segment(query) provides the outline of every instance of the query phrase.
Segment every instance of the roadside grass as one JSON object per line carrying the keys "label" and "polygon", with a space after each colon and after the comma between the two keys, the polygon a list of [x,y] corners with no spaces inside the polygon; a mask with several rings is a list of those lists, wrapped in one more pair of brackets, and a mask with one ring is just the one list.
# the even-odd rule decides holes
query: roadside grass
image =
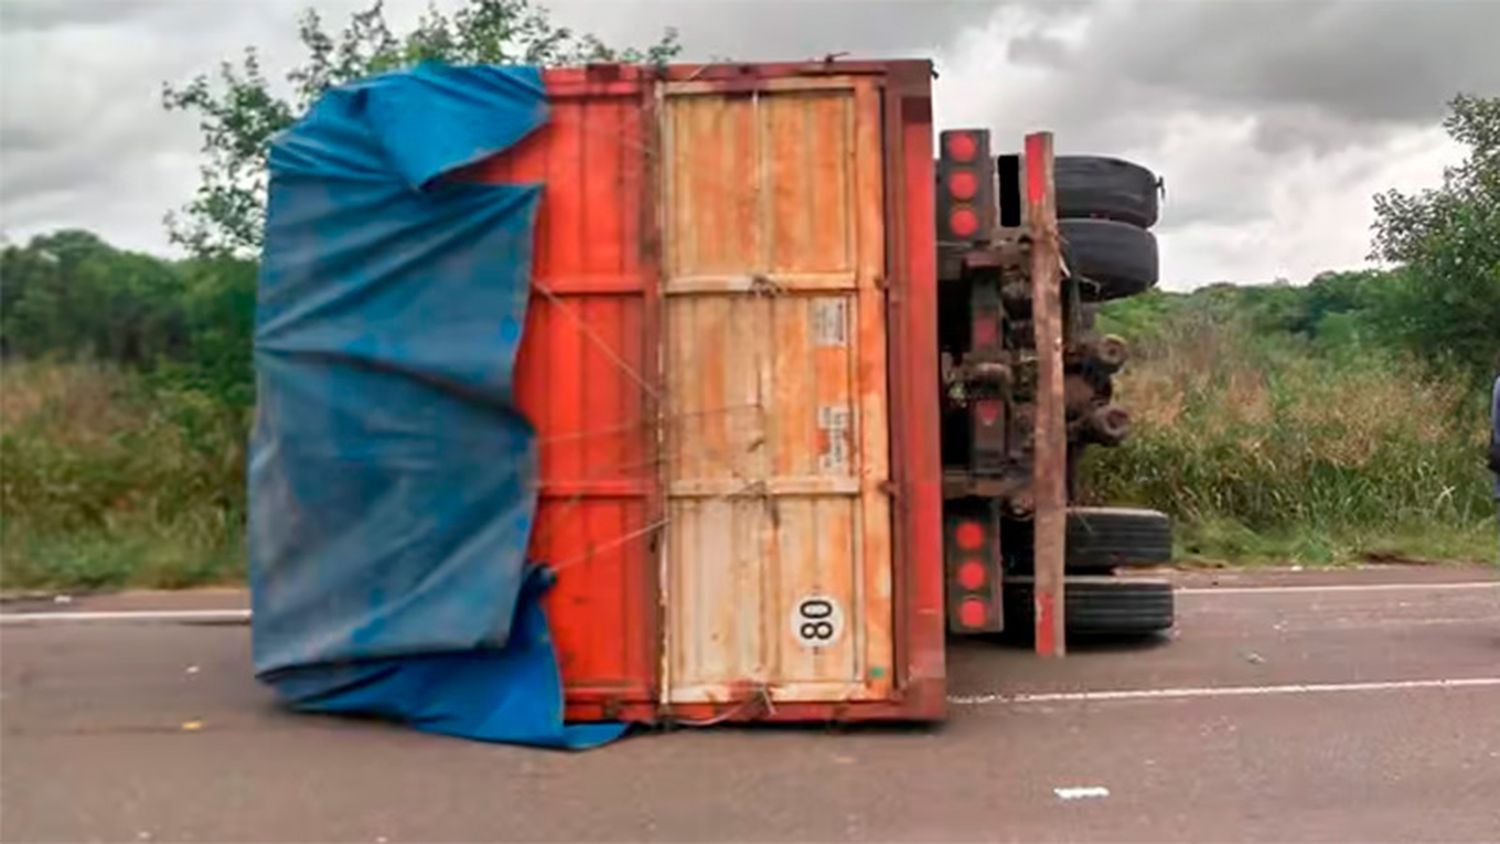
{"label": "roadside grass", "polygon": [[[1176,517],[1178,558],[1186,563],[1341,565],[1369,561],[1494,561],[1497,542],[1494,507],[1481,457],[1487,421],[1484,399],[1465,392],[1462,378],[1443,379],[1418,366],[1381,353],[1332,354],[1281,336],[1268,339],[1218,320],[1178,319],[1148,335],[1117,384],[1120,398],[1135,414],[1134,434],[1121,449],[1093,449],[1084,467],[1083,488],[1098,502],[1155,507]],[[176,588],[244,579],[245,418],[205,392],[100,363],[8,362],[0,372],[0,588],[7,592],[135,587]]]}
{"label": "roadside grass", "polygon": [[1333,565],[1373,560],[1442,561],[1495,561],[1497,534],[1489,477],[1481,461],[1488,423],[1484,398],[1466,390],[1463,378],[1446,379],[1377,349],[1326,351],[1288,336],[1258,337],[1236,323],[1189,316],[1173,322],[1143,344],[1117,383],[1118,399],[1133,412],[1133,436],[1119,449],[1094,449],[1085,464],[1083,487],[1097,501],[1155,507],[1176,517],[1179,557],[1185,561]]}
{"label": "roadside grass", "polygon": [[154,385],[147,376],[97,363],[7,362],[0,374],[0,588],[8,592],[53,589],[97,589],[127,586],[173,588],[238,580],[243,577],[244,452],[243,420],[202,393]]}
{"label": "roadside grass", "polygon": [[1343,566],[1374,563],[1407,564],[1435,564],[1461,562],[1493,562],[1499,534],[1493,521],[1467,526],[1394,525],[1377,528],[1293,526],[1255,531],[1232,519],[1212,518],[1178,524],[1175,546],[1176,558],[1187,565],[1254,567],[1293,564],[1313,566]]}

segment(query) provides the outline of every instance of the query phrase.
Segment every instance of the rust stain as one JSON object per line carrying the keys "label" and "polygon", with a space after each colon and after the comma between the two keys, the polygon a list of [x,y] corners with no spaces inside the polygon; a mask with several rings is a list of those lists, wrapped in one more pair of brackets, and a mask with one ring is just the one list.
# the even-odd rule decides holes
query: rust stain
{"label": "rust stain", "polygon": [[[666,162],[666,375],[673,419],[670,450],[678,458],[666,467],[671,528],[665,553],[669,587],[666,640],[673,703],[728,702],[748,683],[765,688],[775,701],[861,700],[885,693],[888,674],[867,668],[891,664],[891,530],[887,496],[886,320],[879,278],[885,260],[879,99],[869,81],[834,77],[791,80],[731,91],[699,82],[667,85],[663,121]],[[750,408],[747,412],[713,412],[730,406]]]}

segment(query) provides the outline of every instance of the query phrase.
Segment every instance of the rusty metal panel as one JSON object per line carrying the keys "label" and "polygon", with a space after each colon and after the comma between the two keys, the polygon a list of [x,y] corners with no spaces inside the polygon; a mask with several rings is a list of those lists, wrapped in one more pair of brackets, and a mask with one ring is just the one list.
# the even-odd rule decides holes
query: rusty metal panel
{"label": "rusty metal panel", "polygon": [[655,372],[658,341],[656,307],[657,272],[649,246],[651,228],[649,145],[653,136],[651,83],[627,78],[601,83],[582,70],[556,70],[545,74],[552,114],[546,126],[506,154],[480,163],[468,176],[479,181],[537,183],[543,191],[536,231],[531,302],[518,356],[515,387],[518,405],[537,429],[540,464],[539,504],[529,554],[558,572],[558,581],[547,601],[570,705],[589,704],[598,718],[629,704],[654,700],[659,649],[652,544],[661,520],[657,497]]}
{"label": "rusty metal panel", "polygon": [[[531,554],[561,569],[548,608],[562,661],[569,720],[937,718],[944,710],[943,624],[936,405],[935,284],[929,63],[921,62],[811,63],[650,68],[611,65],[546,71],[552,123],[507,155],[475,165],[468,178],[542,185],[532,302],[517,369],[517,400],[540,431],[541,501]],[[784,594],[811,588],[858,595],[858,608],[840,618],[842,638],[820,653],[788,654]],[[664,615],[710,604],[732,608],[741,603],[757,609],[703,622],[695,650],[668,651]],[[667,667],[700,667],[726,702],[667,702]],[[703,384],[667,408],[665,376],[686,371]],[[667,213],[676,203],[691,227],[679,245],[662,239]],[[686,136],[708,132],[723,147],[692,150],[672,145],[674,120]],[[703,563],[678,569],[657,542],[701,549]],[[666,338],[659,326],[682,299],[681,322],[698,330]],[[703,187],[677,200],[674,155],[693,165],[676,171]],[[762,686],[776,695],[775,708],[741,705]],[[722,396],[756,387],[748,408],[733,408]],[[725,136],[726,127],[749,125],[744,146]],[[738,581],[707,575],[711,568],[755,574]],[[670,484],[681,518],[670,520],[663,499]],[[692,94],[701,110],[667,113]],[[852,407],[847,419],[837,410],[818,415],[818,403]],[[685,447],[673,431],[685,426],[699,447]],[[736,97],[767,108],[735,111]],[[795,183],[810,170],[824,172],[811,184]],[[888,412],[890,425],[864,423]],[[791,401],[811,388],[813,403]],[[802,414],[773,414],[790,403]],[[778,383],[789,398],[771,401]],[[755,379],[739,375],[749,359]]]}
{"label": "rusty metal panel", "polygon": [[668,422],[664,429],[667,536],[662,560],[665,616],[665,699],[675,703],[873,699],[888,693],[892,679],[892,577],[885,298],[880,286],[885,259],[883,167],[879,91],[869,79],[829,77],[812,80],[767,80],[756,88],[728,91],[699,83],[667,84],[663,99],[664,375]]}

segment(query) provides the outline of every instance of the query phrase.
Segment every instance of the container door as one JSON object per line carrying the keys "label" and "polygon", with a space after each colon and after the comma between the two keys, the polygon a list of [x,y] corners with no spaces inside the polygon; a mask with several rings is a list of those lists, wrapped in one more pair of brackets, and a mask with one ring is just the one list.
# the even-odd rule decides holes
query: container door
{"label": "container door", "polygon": [[888,464],[881,118],[878,90],[871,80],[854,78],[760,80],[730,91],[715,83],[666,84],[662,102],[665,422],[662,441],[667,504],[662,583],[665,618],[664,697],[674,703],[750,700],[825,701],[883,698],[891,687],[891,515],[887,496]]}

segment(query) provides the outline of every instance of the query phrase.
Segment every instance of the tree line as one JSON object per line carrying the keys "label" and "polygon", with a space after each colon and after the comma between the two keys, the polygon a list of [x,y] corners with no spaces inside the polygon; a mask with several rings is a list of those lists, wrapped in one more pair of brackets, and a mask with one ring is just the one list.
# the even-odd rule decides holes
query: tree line
{"label": "tree line", "polygon": [[250,355],[256,291],[256,261],[225,256],[173,260],[116,248],[88,231],[65,230],[32,238],[27,244],[6,246],[0,254],[0,350],[7,358],[93,360],[145,372],[205,391],[227,407],[244,408],[254,402]]}

